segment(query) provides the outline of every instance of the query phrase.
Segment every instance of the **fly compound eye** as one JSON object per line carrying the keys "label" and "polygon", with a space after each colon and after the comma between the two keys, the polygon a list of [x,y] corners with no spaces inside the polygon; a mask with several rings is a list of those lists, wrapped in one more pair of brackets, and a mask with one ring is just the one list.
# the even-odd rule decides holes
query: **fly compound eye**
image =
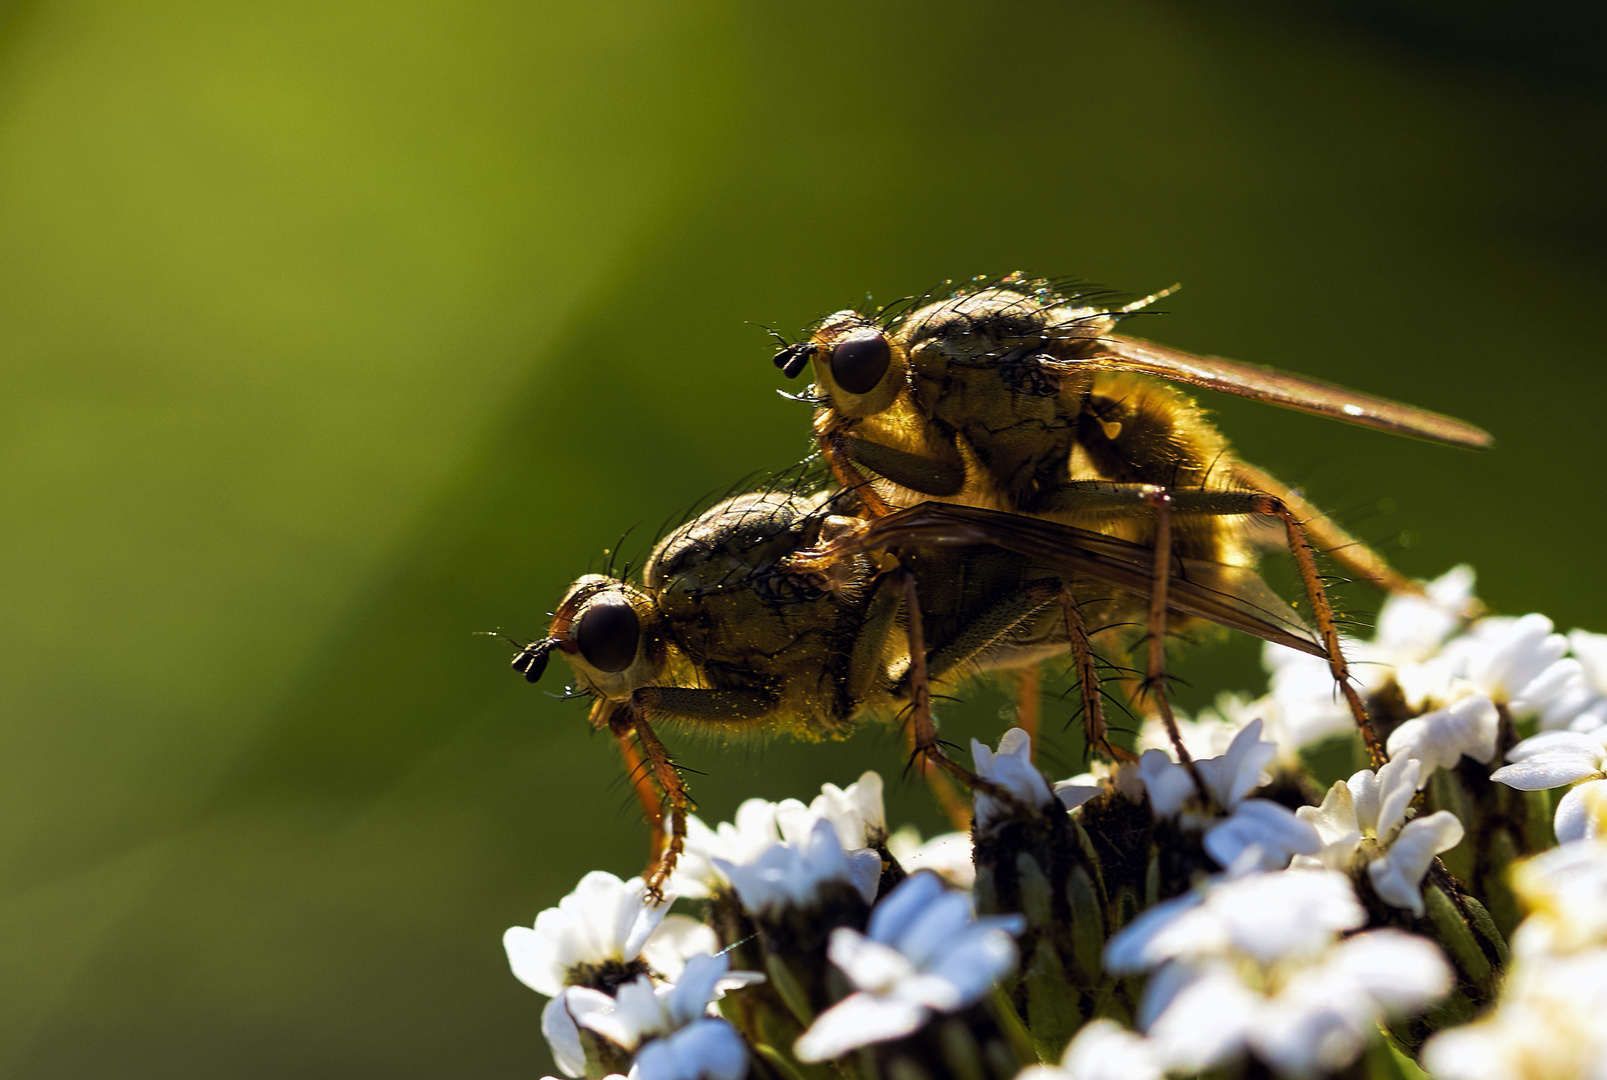
{"label": "fly compound eye", "polygon": [[813,342],[801,342],[783,348],[775,356],[773,362],[789,379],[796,378],[809,363],[817,347]]}
{"label": "fly compound eye", "polygon": [[833,346],[830,362],[832,378],[841,389],[852,394],[865,394],[876,388],[891,363],[890,345],[885,336],[874,330],[865,330]]}
{"label": "fly compound eye", "polygon": [[585,661],[598,670],[611,673],[622,671],[635,660],[641,631],[639,618],[628,600],[621,596],[602,596],[589,603],[578,619],[574,631],[574,638]]}

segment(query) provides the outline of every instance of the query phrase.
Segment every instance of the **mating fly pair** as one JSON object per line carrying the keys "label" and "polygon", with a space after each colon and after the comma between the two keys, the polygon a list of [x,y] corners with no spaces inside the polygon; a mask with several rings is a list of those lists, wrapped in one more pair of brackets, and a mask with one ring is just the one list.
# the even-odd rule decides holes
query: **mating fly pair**
{"label": "mating fly pair", "polygon": [[[728,499],[657,545],[638,585],[593,574],[570,587],[545,638],[523,649],[514,665],[534,682],[554,649],[570,662],[579,689],[595,699],[590,722],[615,734],[650,822],[659,825],[650,885],[659,887],[680,852],[688,801],[683,782],[652,726],[657,721],[728,733],[838,737],[863,716],[908,710],[917,753],[968,784],[978,779],[943,755],[930,716],[930,687],[985,669],[1024,668],[1068,652],[1077,670],[1091,749],[1116,754],[1106,739],[1088,626],[1133,624],[1148,637],[1145,688],[1179,744],[1164,693],[1164,636],[1203,619],[1326,657],[1374,753],[1378,743],[1349,679],[1311,549],[1313,540],[1350,570],[1398,592],[1414,586],[1269,475],[1238,461],[1188,398],[1149,376],[1216,388],[1367,425],[1460,445],[1486,446],[1488,435],[1455,420],[1270,370],[1180,353],[1112,333],[1121,315],[1038,283],[1012,278],[976,287],[885,322],[845,311],[826,318],[808,341],[782,350],[775,361],[790,377],[814,367],[817,443],[844,490],[807,497],[774,493]],[[1281,520],[1318,624],[1315,635],[1260,581],[1248,523],[1254,515]]]}
{"label": "mating fly pair", "polygon": [[1294,559],[1337,687],[1345,698],[1377,765],[1383,751],[1349,675],[1312,547],[1326,551],[1344,569],[1393,593],[1418,588],[1282,482],[1238,458],[1190,398],[1158,379],[1217,390],[1364,426],[1458,446],[1483,448],[1493,441],[1482,429],[1448,417],[1273,369],[1181,352],[1113,332],[1120,318],[1158,299],[1158,295],[1112,311],[1047,283],[1010,275],[884,320],[845,310],[824,318],[809,340],[780,350],[774,362],[791,378],[813,367],[816,441],[840,483],[860,494],[867,516],[878,517],[923,500],[942,500],[1071,524],[1141,544],[1152,554],[1144,690],[1166,725],[1181,761],[1189,763],[1166,697],[1164,644],[1171,588],[1191,559],[1255,572],[1255,520],[1275,520]]}

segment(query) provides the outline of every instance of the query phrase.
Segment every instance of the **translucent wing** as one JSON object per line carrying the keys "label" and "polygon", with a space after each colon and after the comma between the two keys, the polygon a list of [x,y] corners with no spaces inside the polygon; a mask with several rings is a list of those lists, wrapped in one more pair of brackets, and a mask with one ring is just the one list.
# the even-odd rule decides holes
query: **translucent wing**
{"label": "translucent wing", "polygon": [[[930,501],[865,523],[865,528],[814,551],[796,553],[794,566],[826,566],[845,555],[902,546],[948,546],[988,544],[1010,551],[1077,578],[1097,580],[1144,597],[1149,596],[1154,554],[1153,548],[1067,525],[993,510]],[[1319,657],[1328,655],[1313,632],[1252,570],[1199,560],[1174,558],[1167,599],[1169,608]]]}
{"label": "translucent wing", "polygon": [[1469,448],[1486,448],[1493,444],[1492,436],[1477,426],[1437,413],[1343,388],[1323,381],[1264,367],[1215,357],[1201,356],[1121,335],[1101,337],[1102,351],[1080,362],[1111,370],[1130,371],[1250,398],[1301,411],[1398,434]]}

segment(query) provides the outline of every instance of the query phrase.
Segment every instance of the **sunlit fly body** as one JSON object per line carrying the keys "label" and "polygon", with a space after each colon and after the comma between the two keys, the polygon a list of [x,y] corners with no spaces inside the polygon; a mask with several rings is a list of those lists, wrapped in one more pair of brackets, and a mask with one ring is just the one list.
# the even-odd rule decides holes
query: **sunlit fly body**
{"label": "sunlit fly body", "polygon": [[1145,686],[1175,733],[1164,690],[1163,636],[1167,626],[1169,566],[1178,556],[1254,569],[1258,552],[1251,521],[1276,519],[1293,554],[1336,679],[1376,757],[1381,752],[1339,650],[1333,613],[1316,568],[1311,545],[1324,549],[1348,571],[1393,592],[1416,589],[1377,553],[1354,539],[1290,488],[1238,458],[1191,398],[1158,379],[1224,391],[1360,425],[1460,446],[1487,447],[1489,434],[1451,418],[1272,369],[1186,353],[1114,333],[1119,320],[1155,298],[1117,309],[1014,275],[884,318],[843,311],[824,318],[808,340],[782,349],[774,361],[791,378],[813,367],[816,441],[838,480],[859,494],[870,517],[932,499],[1041,517],[1133,540],[1154,553]]}
{"label": "sunlit fly body", "polygon": [[[652,884],[660,884],[679,853],[688,801],[682,780],[654,727],[667,725],[734,735],[788,734],[812,740],[845,736],[866,716],[907,713],[915,752],[971,786],[979,779],[942,755],[930,711],[930,689],[980,671],[1020,667],[1068,654],[1076,664],[1087,710],[1101,716],[1089,625],[1121,625],[1148,608],[1152,557],[1146,547],[1061,524],[981,509],[930,503],[874,519],[837,513],[830,498],[774,492],[745,495],[721,503],[658,543],[645,566],[640,586],[600,574],[583,577],[564,595],[546,638],[527,647],[513,664],[534,682],[554,650],[570,662],[578,690],[594,698],[590,721],[616,736],[649,819],[658,825],[668,805],[667,847],[656,851]],[[1209,620],[1322,656],[1324,650],[1298,618],[1251,573],[1188,559],[1168,593],[1174,618]],[[1095,738],[1104,743],[1103,720],[1094,719]]]}

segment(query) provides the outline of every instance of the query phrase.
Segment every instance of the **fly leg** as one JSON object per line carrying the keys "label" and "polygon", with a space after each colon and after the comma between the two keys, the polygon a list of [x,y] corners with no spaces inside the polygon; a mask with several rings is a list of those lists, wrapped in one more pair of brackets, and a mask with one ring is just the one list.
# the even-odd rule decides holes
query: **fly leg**
{"label": "fly leg", "polygon": [[664,884],[684,851],[687,816],[692,805],[684,780],[669,753],[648,722],[649,714],[663,714],[710,727],[737,727],[763,720],[776,706],[772,696],[753,690],[646,687],[633,693],[628,703],[598,702],[592,717],[593,726],[607,727],[620,748],[631,783],[653,833],[649,864],[645,877],[649,896],[662,900]]}
{"label": "fly leg", "polygon": [[[1156,513],[1156,574],[1153,589],[1162,585],[1162,572],[1170,562],[1169,543],[1170,517],[1175,514],[1258,515],[1274,517],[1281,522],[1313,614],[1335,684],[1347,704],[1376,768],[1388,759],[1351,676],[1342,651],[1333,609],[1319,574],[1314,553],[1299,515],[1280,497],[1265,492],[1198,489],[1168,490],[1149,485],[1090,481],[1067,484],[1051,493],[1045,504],[1047,510],[1082,512],[1093,510],[1113,517],[1150,511]],[[1147,678],[1154,680],[1157,623],[1155,595],[1152,590],[1150,615],[1151,655]],[[1174,733],[1174,743],[1181,753],[1182,746]],[[1156,497],[1156,491],[1165,494],[1164,501]]]}
{"label": "fly leg", "polygon": [[1180,511],[1220,514],[1257,514],[1276,518],[1283,524],[1289,549],[1293,557],[1310,605],[1336,687],[1344,698],[1366,746],[1375,770],[1387,761],[1387,754],[1352,678],[1342,650],[1333,607],[1319,574],[1314,551],[1307,535],[1305,524],[1293,508],[1279,496],[1262,492],[1227,492],[1191,491],[1173,493],[1174,506]]}
{"label": "fly leg", "polygon": [[1177,493],[1159,485],[1102,481],[1072,481],[1046,493],[1037,509],[1048,513],[1096,513],[1106,517],[1151,515],[1154,527],[1147,590],[1145,672],[1140,691],[1161,718],[1178,759],[1189,771],[1203,799],[1206,795],[1203,781],[1193,767],[1192,757],[1182,740],[1166,687],[1165,635],[1171,603],[1171,584],[1182,565],[1174,559],[1172,543],[1172,518],[1178,507]]}
{"label": "fly leg", "polygon": [[[645,876],[648,896],[656,902],[663,903],[663,886],[684,849],[687,816],[690,800],[680,774],[638,707],[613,705],[609,709],[605,722],[621,751],[630,780],[652,831],[649,865]],[[664,828],[667,807],[669,824],[668,837]]]}
{"label": "fly leg", "polygon": [[[909,666],[903,681],[910,701],[911,729],[915,757],[929,767],[935,767],[974,791],[980,791],[1011,806],[1020,806],[1020,801],[1008,791],[953,761],[942,750],[931,708],[930,678],[941,676],[979,650],[981,643],[969,645],[953,643],[929,658],[927,654],[916,576],[907,569],[896,571],[902,579],[910,657]],[[1049,591],[1028,610],[1029,614],[1048,603],[1059,584],[1048,581]],[[1036,582],[1020,592],[1026,595]]]}
{"label": "fly leg", "polygon": [[1026,731],[1035,747],[1040,723],[1040,710],[1041,694],[1039,669],[1036,664],[1014,670],[1013,676],[1016,686],[1016,725]]}
{"label": "fly leg", "polygon": [[1080,607],[1070,588],[1063,587],[1060,595],[1069,642],[1077,674],[1082,704],[1085,736],[1090,749],[1102,752],[1118,763],[1137,760],[1129,750],[1110,744],[1104,709],[1103,691],[1089,632]]}
{"label": "fly leg", "polygon": [[1394,594],[1422,594],[1422,586],[1392,568],[1381,554],[1353,536],[1302,496],[1261,469],[1240,461],[1233,461],[1228,472],[1233,486],[1267,494],[1280,501],[1300,519],[1309,541],[1349,572],[1369,581],[1382,590]]}

